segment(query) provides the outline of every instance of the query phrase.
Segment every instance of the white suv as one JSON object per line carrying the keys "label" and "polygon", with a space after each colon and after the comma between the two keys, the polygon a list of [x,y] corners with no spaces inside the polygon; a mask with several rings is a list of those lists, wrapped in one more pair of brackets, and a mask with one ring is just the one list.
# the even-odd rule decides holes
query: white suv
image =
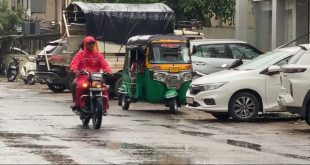
{"label": "white suv", "polygon": [[310,51],[308,51],[304,54],[300,54],[292,58],[287,65],[282,66],[282,71],[280,79],[281,83],[281,92],[278,98],[278,102],[281,108],[290,112],[295,113],[300,113],[301,117],[305,118],[308,124],[310,125]]}

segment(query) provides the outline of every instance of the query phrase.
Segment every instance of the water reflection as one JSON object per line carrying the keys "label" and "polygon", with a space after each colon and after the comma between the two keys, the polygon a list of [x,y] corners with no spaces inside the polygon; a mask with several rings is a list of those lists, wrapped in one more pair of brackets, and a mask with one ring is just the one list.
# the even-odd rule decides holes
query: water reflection
{"label": "water reflection", "polygon": [[241,141],[239,141],[227,139],[227,144],[236,146],[246,148],[252,149],[257,151],[261,151],[261,145],[247,142]]}

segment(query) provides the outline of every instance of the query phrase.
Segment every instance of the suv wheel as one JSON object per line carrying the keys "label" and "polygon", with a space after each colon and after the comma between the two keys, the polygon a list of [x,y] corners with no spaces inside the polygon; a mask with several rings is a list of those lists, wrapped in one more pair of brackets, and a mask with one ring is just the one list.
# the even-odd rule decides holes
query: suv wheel
{"label": "suv wheel", "polygon": [[309,126],[310,124],[310,100],[308,100],[307,107],[306,108],[306,113],[307,111],[306,115],[305,120]]}

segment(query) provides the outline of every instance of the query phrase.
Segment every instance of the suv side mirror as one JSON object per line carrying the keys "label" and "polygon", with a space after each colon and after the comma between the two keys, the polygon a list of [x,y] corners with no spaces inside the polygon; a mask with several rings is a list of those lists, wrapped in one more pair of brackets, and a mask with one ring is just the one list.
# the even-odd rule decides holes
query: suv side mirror
{"label": "suv side mirror", "polygon": [[270,75],[276,74],[280,72],[281,71],[281,67],[276,65],[273,65],[269,67],[268,70],[267,74]]}

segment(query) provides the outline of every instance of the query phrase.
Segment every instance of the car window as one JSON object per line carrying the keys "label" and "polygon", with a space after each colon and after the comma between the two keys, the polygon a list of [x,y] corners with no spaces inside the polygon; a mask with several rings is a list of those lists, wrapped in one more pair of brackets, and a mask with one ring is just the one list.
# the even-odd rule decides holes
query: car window
{"label": "car window", "polygon": [[234,58],[239,59],[249,59],[249,60],[253,59],[261,54],[261,53],[257,51],[257,50],[250,46],[245,44],[229,44],[229,46],[231,50],[234,57]]}
{"label": "car window", "polygon": [[284,56],[288,54],[288,53],[291,54],[293,53],[290,51],[274,50],[275,51],[267,52],[267,53],[256,58],[250,61],[245,63],[237,68],[239,70],[251,70],[259,68],[269,63],[269,62],[282,56]]}
{"label": "car window", "polygon": [[310,51],[307,51],[307,52],[304,50],[303,50],[297,54],[293,57],[292,58],[289,62],[289,64],[294,64],[309,65],[310,63]]}
{"label": "car window", "polygon": [[[288,64],[296,64],[299,60],[300,62],[300,60],[305,53],[306,52],[305,50],[302,50],[299,52],[289,60]],[[309,53],[308,53],[305,54],[308,54],[310,55],[310,54],[309,54],[310,53],[310,51]]]}
{"label": "car window", "polygon": [[216,44],[211,45],[202,45],[196,46],[196,50],[194,54],[192,55],[195,56],[207,58],[231,58],[228,55],[224,44]]}
{"label": "car window", "polygon": [[310,52],[304,54],[303,55],[297,63],[297,64],[304,65],[310,65]]}
{"label": "car window", "polygon": [[288,63],[289,60],[292,56],[289,57],[284,59],[274,64],[274,65],[281,66]]}

